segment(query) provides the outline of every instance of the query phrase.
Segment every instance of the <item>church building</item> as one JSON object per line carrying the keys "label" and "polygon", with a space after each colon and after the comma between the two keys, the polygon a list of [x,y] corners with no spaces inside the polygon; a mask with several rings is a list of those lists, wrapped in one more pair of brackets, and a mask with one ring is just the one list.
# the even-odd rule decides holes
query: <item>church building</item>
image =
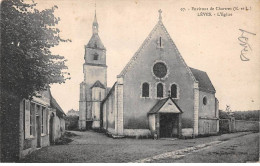
{"label": "church building", "polygon": [[106,50],[98,34],[98,22],[95,14],[93,25],[93,33],[89,42],[85,47],[85,62],[83,66],[84,80],[80,85],[79,118],[79,129],[85,130],[89,128],[96,129],[102,129],[115,136],[150,136],[155,138],[192,136],[217,134],[219,130],[218,99],[215,96],[216,91],[206,72],[189,67],[185,62],[162,22],[161,10],[159,10],[159,20],[143,43],[128,63],[117,77],[117,79],[112,88],[107,88],[107,77]]}

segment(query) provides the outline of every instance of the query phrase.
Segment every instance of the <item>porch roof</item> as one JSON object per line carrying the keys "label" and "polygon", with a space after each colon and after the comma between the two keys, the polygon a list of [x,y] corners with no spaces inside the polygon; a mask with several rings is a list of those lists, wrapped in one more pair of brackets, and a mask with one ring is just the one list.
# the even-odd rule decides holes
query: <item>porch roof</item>
{"label": "porch roof", "polygon": [[[171,100],[174,105],[175,105],[179,112],[179,113],[183,113],[183,112],[180,108],[174,101],[171,97],[167,97],[167,98],[160,100],[156,103],[148,113],[149,114],[153,114],[158,113],[168,100]],[[173,113],[178,113],[176,112],[172,112]],[[172,113],[170,112],[168,112],[168,113]]]}

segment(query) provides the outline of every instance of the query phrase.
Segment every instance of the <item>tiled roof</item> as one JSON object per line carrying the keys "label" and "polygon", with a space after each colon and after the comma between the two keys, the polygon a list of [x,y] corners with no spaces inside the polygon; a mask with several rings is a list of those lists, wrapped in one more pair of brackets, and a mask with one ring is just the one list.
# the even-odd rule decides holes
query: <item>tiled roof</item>
{"label": "tiled roof", "polygon": [[172,101],[175,105],[180,111],[181,113],[182,111],[179,107],[174,101],[175,100],[173,100],[169,97],[158,101],[152,108],[148,113],[149,114],[153,114],[159,112],[160,110],[168,100],[172,100]]}
{"label": "tiled roof", "polygon": [[91,88],[95,87],[99,87],[105,89],[106,89],[104,85],[99,81],[96,81]]}
{"label": "tiled roof", "polygon": [[55,97],[54,99],[52,95],[51,97],[51,107],[52,107],[56,108],[59,113],[56,115],[60,116],[58,115],[62,114],[66,115],[55,99]]}
{"label": "tiled roof", "polygon": [[216,92],[214,87],[209,78],[206,72],[196,69],[190,67],[190,69],[195,78],[199,83],[199,89],[202,90],[213,92]]}
{"label": "tiled roof", "polygon": [[106,49],[103,44],[99,36],[97,35],[99,34],[93,34],[91,38],[86,46],[86,47],[91,48],[96,48],[105,50]]}
{"label": "tiled roof", "polygon": [[107,94],[105,98],[103,99],[102,103],[104,103],[112,93],[114,90],[115,92],[115,86],[117,82],[115,82],[113,86],[112,85],[112,89],[111,87]]}

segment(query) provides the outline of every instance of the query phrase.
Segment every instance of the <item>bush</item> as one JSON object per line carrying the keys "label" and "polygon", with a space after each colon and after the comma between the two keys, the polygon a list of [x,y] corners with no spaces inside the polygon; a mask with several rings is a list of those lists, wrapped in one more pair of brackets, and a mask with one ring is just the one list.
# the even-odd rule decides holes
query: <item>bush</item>
{"label": "bush", "polygon": [[[252,111],[232,111],[232,113],[233,113],[236,120],[240,120],[253,121],[259,121],[259,110],[254,110]],[[219,118],[222,119],[229,119],[228,113],[224,111],[220,110],[219,111]]]}
{"label": "bush", "polygon": [[77,116],[66,116],[65,119],[65,126],[66,130],[77,130],[78,128],[78,123],[79,117]]}
{"label": "bush", "polygon": [[78,136],[76,134],[69,132],[65,132],[65,134],[60,137],[60,138],[55,141],[55,145],[66,145],[71,142],[74,141],[69,137]]}
{"label": "bush", "polygon": [[230,120],[228,119],[221,119],[219,122],[219,131],[221,134],[228,133],[229,133],[229,126]]}

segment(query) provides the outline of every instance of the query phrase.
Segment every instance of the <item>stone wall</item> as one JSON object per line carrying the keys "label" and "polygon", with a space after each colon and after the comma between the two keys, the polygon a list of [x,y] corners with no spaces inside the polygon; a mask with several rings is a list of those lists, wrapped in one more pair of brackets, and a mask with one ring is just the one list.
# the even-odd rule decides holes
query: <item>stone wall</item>
{"label": "stone wall", "polygon": [[236,132],[253,131],[259,131],[259,122],[257,121],[252,121],[238,120],[222,119],[220,119],[219,127],[220,133],[227,133]]}
{"label": "stone wall", "polygon": [[257,121],[251,121],[239,120],[235,120],[235,130],[236,132],[249,131],[259,131],[259,122]]}
{"label": "stone wall", "polygon": [[218,119],[212,119],[204,118],[200,118],[199,121],[199,133],[197,134],[202,135],[209,135],[216,134],[218,133],[218,129],[217,126],[218,128],[217,122],[218,124]]}
{"label": "stone wall", "polygon": [[118,78],[118,84],[116,86],[116,100],[115,104],[116,102],[117,118],[117,123],[116,121],[117,127],[117,133],[118,135],[122,135],[124,134],[123,127],[124,129],[123,122],[124,122],[123,117],[124,112],[123,97],[123,81]]}
{"label": "stone wall", "polygon": [[103,121],[102,128],[106,130],[115,134],[115,105],[115,87],[113,87],[109,93],[109,95],[107,99],[103,102],[102,107]]}

